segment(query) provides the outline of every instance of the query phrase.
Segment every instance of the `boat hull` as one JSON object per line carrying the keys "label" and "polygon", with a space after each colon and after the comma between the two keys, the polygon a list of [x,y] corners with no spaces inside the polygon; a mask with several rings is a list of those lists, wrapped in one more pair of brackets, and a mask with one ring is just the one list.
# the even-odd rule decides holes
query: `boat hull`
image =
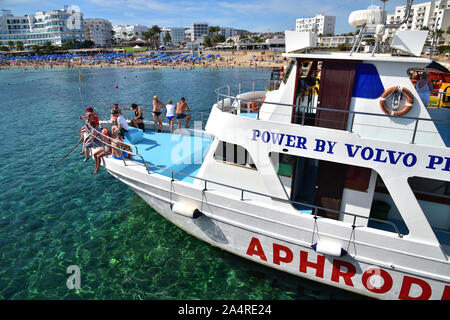
{"label": "boat hull", "polygon": [[[169,196],[159,185],[149,185],[135,180],[126,174],[115,172],[109,169],[111,174],[126,184],[158,213],[172,223],[191,235],[212,245],[249,260],[298,276],[363,295],[379,299],[405,299],[409,300],[424,299],[449,299],[450,289],[447,282],[429,278],[419,277],[415,274],[397,270],[394,266],[386,268],[385,261],[379,263],[375,260],[371,263],[350,255],[336,256],[318,253],[309,245],[299,245],[276,236],[269,232],[265,233],[242,221],[227,220],[208,212],[209,203],[197,204],[199,210],[206,213],[195,219],[172,212],[171,205],[174,200],[183,202],[183,198],[175,193]],[[319,239],[313,233],[306,232],[308,237],[312,237],[311,245]],[[280,230],[280,226],[274,225],[272,230]]]}

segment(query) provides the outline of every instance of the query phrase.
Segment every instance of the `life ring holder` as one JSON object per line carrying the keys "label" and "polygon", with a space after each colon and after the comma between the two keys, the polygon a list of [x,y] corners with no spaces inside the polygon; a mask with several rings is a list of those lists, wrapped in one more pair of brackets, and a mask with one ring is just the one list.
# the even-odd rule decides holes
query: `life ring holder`
{"label": "life ring holder", "polygon": [[[389,88],[385,91],[383,93],[380,97],[380,106],[384,113],[388,115],[399,116],[405,115],[407,113],[411,110],[414,101],[414,97],[410,91],[407,88],[398,86],[394,86]],[[400,91],[403,95],[404,94],[406,98],[406,102],[403,107],[397,110],[395,110],[388,108],[386,102],[386,98],[390,96],[393,92],[398,92]]]}

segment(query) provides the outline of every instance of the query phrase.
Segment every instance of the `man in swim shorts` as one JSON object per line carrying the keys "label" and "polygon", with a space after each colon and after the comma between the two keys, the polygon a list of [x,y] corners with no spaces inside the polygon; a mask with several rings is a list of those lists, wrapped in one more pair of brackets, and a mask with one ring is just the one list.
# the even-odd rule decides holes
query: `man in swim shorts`
{"label": "man in swim shorts", "polygon": [[187,120],[185,126],[185,128],[189,128],[189,121],[191,120],[191,116],[184,113],[187,111],[191,111],[190,110],[188,106],[184,97],[183,98],[182,96],[181,101],[177,102],[176,109],[176,117],[178,125],[178,127],[180,130],[180,134],[182,134],[181,129],[181,119],[182,119],[186,118]]}

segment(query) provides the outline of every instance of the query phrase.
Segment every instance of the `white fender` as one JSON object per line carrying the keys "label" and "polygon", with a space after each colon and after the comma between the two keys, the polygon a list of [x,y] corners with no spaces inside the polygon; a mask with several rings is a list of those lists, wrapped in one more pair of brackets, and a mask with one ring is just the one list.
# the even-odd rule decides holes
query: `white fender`
{"label": "white fender", "polygon": [[326,255],[336,256],[338,257],[346,255],[347,253],[341,246],[340,244],[330,240],[319,240],[316,244],[312,245],[312,248],[317,252]]}
{"label": "white fender", "polygon": [[195,219],[199,217],[202,213],[196,208],[192,206],[181,203],[175,203],[171,204],[171,209],[174,213],[182,215],[191,218]]}

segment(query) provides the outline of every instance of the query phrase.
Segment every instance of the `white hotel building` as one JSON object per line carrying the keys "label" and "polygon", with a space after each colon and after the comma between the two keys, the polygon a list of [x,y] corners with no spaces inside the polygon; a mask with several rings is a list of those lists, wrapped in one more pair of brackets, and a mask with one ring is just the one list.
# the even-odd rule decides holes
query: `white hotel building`
{"label": "white hotel building", "polygon": [[107,46],[112,44],[113,37],[112,34],[112,23],[105,19],[84,19],[85,36],[87,40],[93,41],[97,46],[102,47]]}
{"label": "white hotel building", "polygon": [[35,45],[44,45],[47,41],[54,45],[61,45],[69,40],[73,40],[81,42],[85,40],[85,34],[84,29],[83,16],[76,6],[65,6],[64,9],[49,11],[50,12],[39,11],[34,14],[29,14],[22,16],[14,16],[10,10],[3,10],[0,19],[0,45],[6,46],[10,40],[15,44],[19,41],[23,43],[25,48]]}
{"label": "white hotel building", "polygon": [[[450,25],[450,1],[446,0],[439,1],[431,1],[412,5],[410,17],[406,23],[399,28],[401,30],[420,30],[425,27],[432,31],[434,31],[436,24],[438,30],[440,29],[444,32],[439,40],[439,44],[448,43],[450,35],[446,33],[447,29]],[[404,6],[396,6],[394,14],[387,14],[387,22],[388,24],[400,22],[404,19],[406,7]],[[383,40],[393,37],[395,30],[391,29],[386,29]],[[431,40],[431,31],[427,40]]]}
{"label": "white hotel building", "polygon": [[140,25],[115,25],[117,26],[113,26],[114,35],[115,39],[119,40],[131,40],[133,37],[143,39],[144,41],[143,33],[148,31],[149,29],[150,28]]}
{"label": "white hotel building", "polygon": [[316,34],[320,34],[324,36],[329,35],[333,35],[335,30],[336,16],[326,16],[322,14],[319,14],[315,16],[310,18],[300,18],[296,20],[296,31],[299,32],[310,31]]}

